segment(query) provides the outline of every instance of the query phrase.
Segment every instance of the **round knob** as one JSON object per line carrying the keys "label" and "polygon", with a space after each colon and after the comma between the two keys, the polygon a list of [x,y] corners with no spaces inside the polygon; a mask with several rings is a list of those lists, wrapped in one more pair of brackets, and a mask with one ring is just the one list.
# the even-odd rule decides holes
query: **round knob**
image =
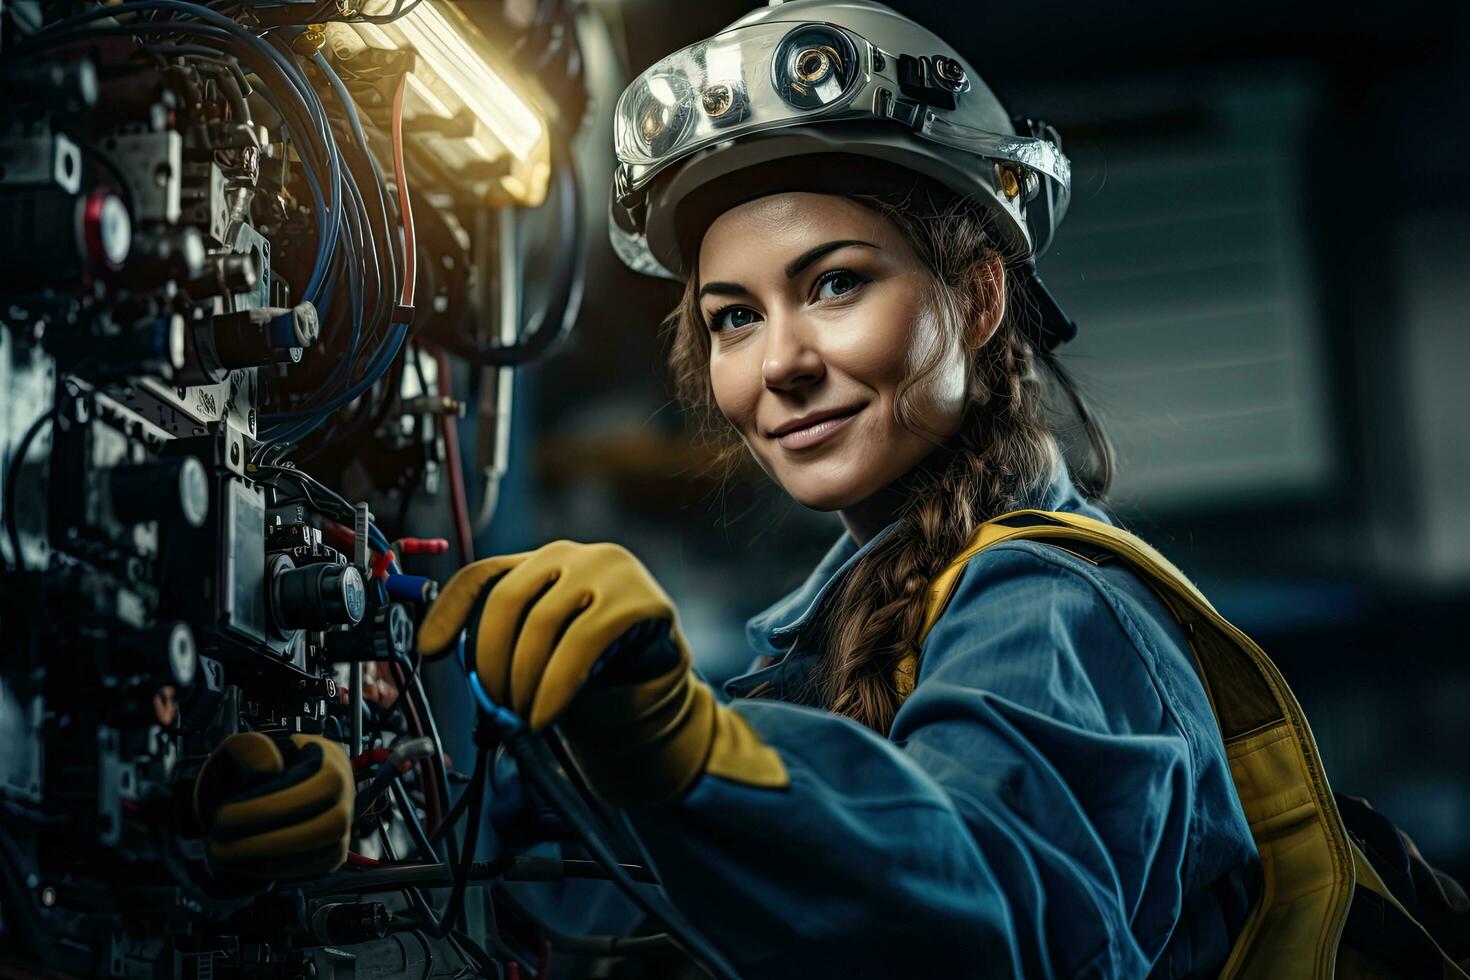
{"label": "round knob", "polygon": [[272,603],[277,621],[286,629],[320,630],[333,625],[354,625],[362,619],[366,605],[366,592],[360,571],[354,566],[320,562],[302,567],[282,568],[272,579]]}
{"label": "round knob", "polygon": [[208,515],[209,505],[208,476],[202,463],[196,457],[188,456],[142,464],[118,466],[109,472],[109,481],[113,511],[121,522],[132,524],[147,521],[179,521],[195,528],[202,527]]}
{"label": "round knob", "polygon": [[311,918],[312,931],[316,938],[324,944],[338,945],[360,943],[384,937],[393,918],[391,911],[382,903],[329,903],[317,908]]}
{"label": "round knob", "polygon": [[211,256],[206,262],[202,273],[187,284],[191,297],[197,300],[209,297],[248,292],[254,290],[259,282],[259,272],[252,254],[229,254]]}
{"label": "round knob", "polygon": [[219,364],[230,369],[300,361],[304,348],[314,345],[321,331],[315,306],[308,302],[303,302],[291,308],[257,308],[214,316],[211,325],[213,347]]}
{"label": "round knob", "polygon": [[169,229],[134,234],[131,241],[130,255],[126,272],[131,284],[150,288],[174,280],[188,281],[198,278],[204,269],[208,254],[201,233],[190,225],[174,230]]}
{"label": "round knob", "polygon": [[193,682],[198,670],[198,654],[194,635],[186,622],[176,622],[142,630],[123,640],[124,644],[138,659],[141,672],[158,685],[174,685],[184,688]]}
{"label": "round knob", "polygon": [[84,200],[82,208],[82,236],[89,264],[95,269],[118,270],[129,256],[132,240],[132,226],[128,210],[120,198],[104,188],[97,188]]}
{"label": "round knob", "polygon": [[414,624],[404,606],[398,603],[390,603],[377,608],[369,620],[348,631],[329,633],[326,638],[326,647],[329,658],[336,662],[393,660],[411,654],[414,638]]}

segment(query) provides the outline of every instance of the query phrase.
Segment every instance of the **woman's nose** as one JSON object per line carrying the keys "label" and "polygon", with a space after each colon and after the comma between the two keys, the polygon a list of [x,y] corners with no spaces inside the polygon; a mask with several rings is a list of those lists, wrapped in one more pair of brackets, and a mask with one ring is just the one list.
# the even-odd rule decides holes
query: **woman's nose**
{"label": "woman's nose", "polygon": [[804,326],[797,317],[770,315],[764,333],[765,343],[762,366],[763,380],[767,388],[775,390],[788,391],[815,383],[824,376],[825,368],[820,352],[809,342]]}

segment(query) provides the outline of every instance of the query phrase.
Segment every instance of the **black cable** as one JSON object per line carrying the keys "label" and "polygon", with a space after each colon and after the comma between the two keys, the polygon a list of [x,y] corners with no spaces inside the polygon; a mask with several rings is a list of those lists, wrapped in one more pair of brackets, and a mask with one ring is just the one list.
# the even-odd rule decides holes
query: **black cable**
{"label": "black cable", "polygon": [[447,834],[452,834],[453,826],[466,809],[470,801],[470,791],[467,787],[465,792],[461,793],[459,798],[441,820],[439,825],[429,835],[430,842],[436,841]]}
{"label": "black cable", "polygon": [[738,974],[721,953],[697,932],[671,904],[656,902],[634,880],[622,866],[605,841],[606,831],[598,825],[587,805],[558,773],[559,764],[540,736],[523,725],[503,733],[504,743],[515,759],[522,776],[555,810],[605,872],[647,915],[665,925],[675,945],[713,976],[721,978],[738,978]]}
{"label": "black cable", "polygon": [[447,805],[451,795],[444,759],[443,747],[437,723],[418,672],[407,662],[407,658],[400,653],[398,657],[413,686],[415,699],[428,730],[428,734],[435,747],[433,761],[441,797]]}
{"label": "black cable", "polygon": [[437,863],[440,859],[426,833],[409,797],[401,782],[393,782],[390,787],[409,832],[422,861]]}
{"label": "black cable", "polygon": [[17,494],[17,482],[22,465],[32,443],[45,423],[59,418],[59,410],[55,406],[33,421],[21,438],[7,468],[4,491],[5,521],[11,547],[14,572],[25,572],[25,563],[21,548],[18,522],[16,518]]}
{"label": "black cable", "polygon": [[[591,880],[608,880],[609,876],[597,862],[579,859],[561,859],[518,856],[508,860],[502,859],[462,862],[460,866],[427,862],[398,862],[386,867],[346,870],[294,886],[310,895],[346,893],[365,894],[396,891],[408,886],[429,889],[452,888],[460,867],[466,867],[466,883],[489,884],[496,880],[534,882],[560,881],[568,879]],[[632,881],[649,885],[658,884],[649,868],[640,865],[620,864],[620,868]]]}
{"label": "black cable", "polygon": [[[408,881],[403,869],[388,869],[393,891],[406,886],[410,896],[424,920],[422,926],[429,935],[442,940],[456,927],[463,914],[465,894],[469,881],[483,813],[483,804],[487,787],[487,762],[489,753],[483,750],[478,753],[473,786],[465,792],[474,794],[469,807],[469,823],[466,829],[462,858],[452,872],[451,894],[443,911],[436,913]],[[498,875],[500,870],[496,862],[484,862],[481,867],[489,876]],[[373,873],[364,872],[353,874],[333,876],[344,881],[362,881],[360,876]],[[431,873],[438,872],[443,866],[435,864],[427,866]],[[422,841],[432,856],[433,851],[426,838]]]}
{"label": "black cable", "polygon": [[340,495],[300,469],[292,466],[258,463],[252,463],[253,470],[275,473],[295,479],[306,493],[307,498],[314,508],[324,513],[328,510],[320,506],[311,496],[311,490],[325,497],[339,509],[339,516],[345,518],[350,524],[355,518],[356,509]]}
{"label": "black cable", "polygon": [[558,181],[558,230],[552,241],[556,243],[557,260],[551,281],[549,302],[534,317],[520,340],[514,345],[501,345],[458,339],[447,340],[444,344],[456,354],[482,367],[517,366],[545,357],[570,334],[579,313],[583,291],[583,278],[588,247],[578,174],[570,150],[562,138],[554,136],[551,142],[552,170]]}
{"label": "black cable", "polygon": [[5,933],[17,954],[22,958],[48,966],[47,951],[53,948],[48,938],[49,931],[46,927],[27,882],[28,877],[21,852],[4,827],[0,824],[0,911],[4,914]]}
{"label": "black cable", "polygon": [[[497,973],[495,960],[482,946],[462,930],[451,931],[451,940],[459,945],[462,953],[469,953],[466,957],[482,974],[493,977]],[[500,943],[502,958],[515,960],[530,970],[530,964],[520,959],[507,947]]]}
{"label": "black cable", "polygon": [[673,937],[664,933],[639,936],[595,935],[574,935],[557,932],[542,925],[540,930],[553,948],[567,952],[600,956],[617,956],[674,946]]}
{"label": "black cable", "polygon": [[[400,881],[395,883],[396,888],[419,914],[419,919],[406,921],[400,924],[400,931],[411,931],[418,932],[424,928],[426,924],[431,924],[435,927],[439,926],[439,921],[428,900],[419,888],[411,884]],[[396,861],[396,853],[385,825],[380,818],[377,825],[380,842],[384,856],[391,861]]]}
{"label": "black cable", "polygon": [[425,965],[421,980],[427,980],[431,977],[433,965],[433,957],[431,945],[426,936],[424,936],[421,930],[414,930],[410,933],[421,943],[425,956]]}
{"label": "black cable", "polygon": [[483,806],[488,785],[488,751],[481,749],[477,755],[475,782],[467,792],[474,792],[474,798],[470,804],[464,842],[460,861],[448,904],[432,934],[440,939],[455,927],[463,912],[465,891],[469,878],[469,868],[476,852],[483,815]]}
{"label": "black cable", "polygon": [[400,782],[403,772],[396,767],[391,767],[385,762],[382,769],[365,791],[356,794],[354,805],[354,822],[366,816],[369,809],[383,793],[400,787]]}

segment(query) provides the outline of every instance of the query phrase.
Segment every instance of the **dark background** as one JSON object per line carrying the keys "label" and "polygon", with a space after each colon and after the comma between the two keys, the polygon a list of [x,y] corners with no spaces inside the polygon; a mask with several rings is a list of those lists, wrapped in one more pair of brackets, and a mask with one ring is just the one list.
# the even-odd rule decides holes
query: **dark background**
{"label": "dark background", "polygon": [[[1365,796],[1414,835],[1432,861],[1470,878],[1470,672],[1462,611],[1470,584],[1470,509],[1462,505],[1470,469],[1467,306],[1470,302],[1470,5],[1284,6],[1267,3],[928,3],[895,5],[957,46],[1013,113],[1042,117],[1059,127],[1074,165],[1073,206],[1040,270],[1082,331],[1065,353],[1120,448],[1122,470],[1111,501],[1120,519],[1164,551],[1277,660],[1308,712],[1337,790]],[[611,108],[625,81],[668,52],[717,31],[750,5],[643,0],[587,6],[581,19],[596,113],[580,155],[594,246],[579,331],[557,358],[521,376],[510,477],[480,553],[520,549],[559,537],[619,540],[642,557],[676,598],[700,664],[716,679],[744,669],[743,620],[797,584],[841,531],[834,516],[809,513],[748,477],[719,488],[670,397],[657,327],[677,288],[624,271],[604,242]]]}

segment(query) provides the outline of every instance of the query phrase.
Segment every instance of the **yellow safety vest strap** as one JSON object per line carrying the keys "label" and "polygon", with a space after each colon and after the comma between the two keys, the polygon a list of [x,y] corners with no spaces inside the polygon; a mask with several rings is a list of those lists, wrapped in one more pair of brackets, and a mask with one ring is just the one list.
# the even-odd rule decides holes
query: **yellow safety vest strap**
{"label": "yellow safety vest strap", "polygon": [[[1062,547],[1100,548],[1125,561],[1160,596],[1186,631],[1219,724],[1233,778],[1262,862],[1263,897],[1242,929],[1221,976],[1246,980],[1332,980],[1337,948],[1357,880],[1352,852],[1305,716],[1276,667],[1251,640],[1223,618],[1183,574],[1149,545],[1121,529],[1077,514],[1024,510],[1001,516],[981,526],[963,552],[932,582],[928,612],[920,643],[942,613],[967,562],[986,548],[1010,540],[1039,540]],[[913,683],[918,664],[907,664],[897,680]]]}

